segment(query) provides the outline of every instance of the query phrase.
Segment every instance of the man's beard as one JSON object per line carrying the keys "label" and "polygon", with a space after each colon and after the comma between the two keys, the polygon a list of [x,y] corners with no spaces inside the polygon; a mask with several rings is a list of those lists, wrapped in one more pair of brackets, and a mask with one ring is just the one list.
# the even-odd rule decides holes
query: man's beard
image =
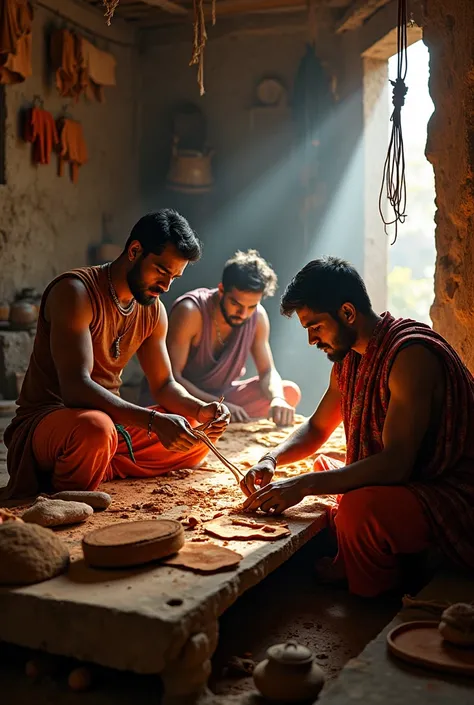
{"label": "man's beard", "polygon": [[357,339],[357,335],[355,331],[339,322],[338,323],[338,332],[333,344],[331,352],[327,353],[327,356],[330,361],[339,363],[342,362],[347,355],[351,350]]}
{"label": "man's beard", "polygon": [[140,305],[145,306],[150,306],[156,302],[156,297],[154,296],[147,295],[147,291],[155,291],[158,295],[164,293],[160,287],[152,288],[146,287],[141,277],[141,256],[127,274],[127,282],[130,290],[133,296]]}
{"label": "man's beard", "polygon": [[237,321],[228,315],[225,309],[224,304],[224,299],[220,297],[219,302],[220,309],[226,323],[233,328],[237,328],[242,326],[246,324],[249,319],[241,320]]}

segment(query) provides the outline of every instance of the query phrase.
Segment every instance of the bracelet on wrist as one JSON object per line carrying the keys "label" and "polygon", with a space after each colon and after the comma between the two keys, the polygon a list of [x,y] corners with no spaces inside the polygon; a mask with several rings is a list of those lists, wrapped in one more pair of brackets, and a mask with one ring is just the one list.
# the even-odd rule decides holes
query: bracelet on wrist
{"label": "bracelet on wrist", "polygon": [[159,412],[155,411],[157,410],[151,409],[148,423],[148,427],[147,432],[148,438],[151,438],[153,424],[154,418],[157,414]]}
{"label": "bracelet on wrist", "polygon": [[271,462],[273,466],[273,470],[275,470],[277,465],[277,460],[273,454],[271,453],[267,453],[259,459],[258,463],[268,460]]}

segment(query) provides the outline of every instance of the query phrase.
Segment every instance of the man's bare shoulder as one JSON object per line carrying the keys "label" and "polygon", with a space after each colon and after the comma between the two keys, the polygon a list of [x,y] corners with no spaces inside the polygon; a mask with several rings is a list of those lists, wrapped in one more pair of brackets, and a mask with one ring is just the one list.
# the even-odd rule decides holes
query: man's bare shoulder
{"label": "man's bare shoulder", "polygon": [[198,321],[202,320],[202,316],[198,306],[191,298],[185,298],[174,306],[170,314],[170,320],[173,319],[183,322]]}
{"label": "man's bare shoulder", "polygon": [[417,380],[421,383],[434,385],[442,379],[443,375],[442,363],[436,353],[427,346],[419,343],[415,343],[402,348],[395,358],[390,373],[390,385],[398,385]]}
{"label": "man's bare shoulder", "polygon": [[45,316],[47,320],[51,320],[51,316],[60,315],[64,312],[68,312],[72,316],[78,316],[83,315],[86,317],[92,314],[92,308],[90,298],[85,284],[77,277],[72,276],[68,276],[60,279],[52,286],[48,294],[45,306]]}

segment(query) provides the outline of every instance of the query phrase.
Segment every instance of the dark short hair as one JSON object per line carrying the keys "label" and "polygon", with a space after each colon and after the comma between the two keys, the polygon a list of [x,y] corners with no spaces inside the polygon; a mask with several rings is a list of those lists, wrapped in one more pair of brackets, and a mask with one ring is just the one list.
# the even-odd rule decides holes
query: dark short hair
{"label": "dark short hair", "polygon": [[151,254],[160,255],[168,244],[172,244],[183,258],[193,262],[198,261],[202,254],[202,244],[186,219],[173,209],[162,209],[143,216],[134,226],[125,245],[125,252],[134,240],[138,241],[142,247],[144,256]]}
{"label": "dark short hair", "polygon": [[335,317],[344,303],[351,303],[361,314],[368,314],[372,307],[364,282],[355,268],[344,260],[334,257],[324,257],[310,262],[298,272],[287,287],[282,297],[280,310],[283,316],[291,317],[294,312],[304,307],[322,313],[328,313]]}
{"label": "dark short hair", "polygon": [[225,291],[228,291],[235,287],[238,291],[248,291],[262,293],[264,297],[273,296],[277,287],[277,276],[271,267],[259,254],[257,250],[250,249],[246,252],[238,251],[225,264],[222,276],[222,283]]}

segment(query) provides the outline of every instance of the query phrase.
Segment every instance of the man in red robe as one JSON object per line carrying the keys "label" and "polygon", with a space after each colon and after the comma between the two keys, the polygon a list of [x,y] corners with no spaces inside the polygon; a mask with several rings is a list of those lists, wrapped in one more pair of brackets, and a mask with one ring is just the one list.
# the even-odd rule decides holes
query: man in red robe
{"label": "man in red robe", "polygon": [[[427,325],[374,312],[363,281],[352,265],[334,257],[311,261],[293,278],[282,299],[281,312],[288,317],[296,312],[303,327],[307,330],[309,343],[324,351],[334,364],[328,389],[313,415],[290,436],[249,471],[242,483],[247,509],[278,513],[298,503],[307,495],[339,495],[339,506],[330,519],[337,536],[338,553],[329,573],[334,577],[346,576],[351,592],[368,598],[400,586],[400,555],[419,552],[434,544],[459,565],[474,567],[474,379],[453,348]],[[276,467],[313,455],[343,420],[347,441],[345,466],[321,455],[315,459],[314,472],[278,482],[271,482]]]}

